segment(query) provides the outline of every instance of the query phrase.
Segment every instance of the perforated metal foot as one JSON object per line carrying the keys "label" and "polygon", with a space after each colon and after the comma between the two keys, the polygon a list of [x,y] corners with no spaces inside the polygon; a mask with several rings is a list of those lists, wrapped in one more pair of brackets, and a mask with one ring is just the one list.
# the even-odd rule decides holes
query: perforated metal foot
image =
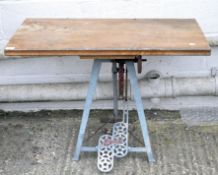
{"label": "perforated metal foot", "polygon": [[97,165],[98,169],[102,172],[108,172],[112,170],[113,169],[114,159],[113,141],[113,139],[111,135],[103,135],[99,138],[98,145],[98,154]]}
{"label": "perforated metal foot", "polygon": [[113,125],[113,135],[114,151],[114,156],[116,157],[121,158],[127,155],[128,151],[128,123],[122,122],[118,122]]}

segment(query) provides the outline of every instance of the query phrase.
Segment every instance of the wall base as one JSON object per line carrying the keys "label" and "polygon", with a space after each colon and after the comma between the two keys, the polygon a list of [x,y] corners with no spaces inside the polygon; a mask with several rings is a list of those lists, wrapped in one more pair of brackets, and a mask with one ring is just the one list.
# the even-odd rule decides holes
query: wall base
{"label": "wall base", "polygon": [[[218,107],[218,97],[210,96],[199,96],[197,97],[187,97],[167,98],[163,98],[159,100],[161,101],[152,101],[147,99],[143,99],[144,109],[152,109],[173,110],[179,110],[183,108],[206,107]],[[83,109],[84,101],[54,101],[52,102],[34,102],[12,103],[0,103],[0,110],[9,111],[22,111],[26,112],[30,111],[51,110],[60,110]],[[92,105],[92,109],[112,109],[113,107],[112,100],[97,100],[99,101],[94,101]],[[129,102],[129,108],[131,109],[135,109],[134,101],[130,101],[132,102]],[[120,102],[119,105],[119,109],[122,109],[122,102]]]}

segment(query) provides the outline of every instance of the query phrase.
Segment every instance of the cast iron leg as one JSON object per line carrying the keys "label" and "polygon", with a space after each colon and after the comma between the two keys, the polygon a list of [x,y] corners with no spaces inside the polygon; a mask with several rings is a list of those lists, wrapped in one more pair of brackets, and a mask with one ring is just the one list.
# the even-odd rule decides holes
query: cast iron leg
{"label": "cast iron leg", "polygon": [[131,85],[134,95],[134,97],[136,105],[138,115],[140,123],[143,136],[144,142],[145,145],[148,158],[148,161],[151,162],[155,162],[155,159],[154,159],[151,147],[149,135],[148,131],[147,124],[145,117],[143,105],[141,98],[140,90],[138,86],[138,83],[135,70],[134,63],[132,62],[126,62],[127,67],[128,71],[128,73]]}
{"label": "cast iron leg", "polygon": [[93,63],[91,75],[89,85],[86,99],[83,112],[82,119],[78,136],[76,148],[74,155],[73,160],[79,160],[79,158],[83,141],[84,139],[85,131],[87,124],[89,116],[90,109],[92,101],[95,91],[98,77],[100,70],[101,65],[101,61],[99,60],[94,60],[94,63]]}

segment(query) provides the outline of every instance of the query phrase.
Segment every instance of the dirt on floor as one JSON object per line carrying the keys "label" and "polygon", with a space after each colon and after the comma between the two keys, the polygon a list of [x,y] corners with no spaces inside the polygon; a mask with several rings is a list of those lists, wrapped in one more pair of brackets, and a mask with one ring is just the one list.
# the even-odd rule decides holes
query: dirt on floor
{"label": "dirt on floor", "polygon": [[[93,175],[104,174],[99,171],[96,166],[97,158],[97,153],[82,153],[79,161],[72,161],[72,157],[75,146],[82,113],[80,110],[57,110],[59,111],[20,112],[8,112],[0,111],[0,175]],[[156,175],[218,175],[218,123],[210,121],[204,124],[191,126],[183,122],[178,111],[167,111],[151,110],[146,112],[153,151],[156,159],[156,163],[152,164],[147,163],[146,153],[130,153],[124,158],[114,160],[114,167],[112,171],[106,174],[119,175],[139,175],[143,174]],[[110,134],[113,123],[107,121],[112,121],[112,111],[108,110],[92,110],[86,133],[84,145],[96,146],[98,141],[99,136],[106,133]],[[139,122],[135,111],[130,111],[129,134],[129,145],[134,146],[143,146],[143,142]]]}

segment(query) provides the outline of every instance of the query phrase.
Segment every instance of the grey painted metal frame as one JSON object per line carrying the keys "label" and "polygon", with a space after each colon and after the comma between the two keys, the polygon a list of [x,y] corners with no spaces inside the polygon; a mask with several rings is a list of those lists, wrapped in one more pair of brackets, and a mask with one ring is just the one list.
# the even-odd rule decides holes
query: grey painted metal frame
{"label": "grey painted metal frame", "polygon": [[141,97],[140,88],[139,90],[138,82],[134,65],[133,61],[127,61],[126,63],[128,71],[129,78],[133,92],[136,105],[138,115],[141,127],[142,134],[143,136],[144,142],[146,149],[146,150],[148,157],[149,162],[153,162],[155,161],[151,147],[150,141],[149,134],[147,126],[147,124],[144,111],[143,105]]}
{"label": "grey painted metal frame", "polygon": [[[129,78],[134,95],[134,97],[136,104],[137,111],[141,127],[145,147],[128,147],[129,152],[146,152],[148,156],[148,160],[149,162],[153,162],[155,161],[151,147],[149,135],[143,105],[140,92],[138,85],[134,63],[133,61],[126,61],[126,63],[128,71]],[[83,146],[82,144],[84,139],[85,131],[87,124],[89,116],[90,109],[92,101],[96,87],[98,76],[100,71],[101,63],[111,61],[109,60],[103,60],[97,59],[99,60],[94,60],[89,85],[86,99],[83,112],[82,119],[78,136],[78,138],[74,155],[73,160],[79,160],[80,153],[83,152],[97,152],[98,147],[91,147]]]}
{"label": "grey painted metal frame", "polygon": [[90,80],[88,90],[86,99],[83,112],[82,119],[78,136],[76,148],[74,155],[73,160],[78,160],[80,155],[82,144],[84,139],[85,131],[87,124],[89,116],[90,110],[91,105],[96,88],[97,81],[101,66],[101,60],[94,60],[94,62],[92,68]]}

